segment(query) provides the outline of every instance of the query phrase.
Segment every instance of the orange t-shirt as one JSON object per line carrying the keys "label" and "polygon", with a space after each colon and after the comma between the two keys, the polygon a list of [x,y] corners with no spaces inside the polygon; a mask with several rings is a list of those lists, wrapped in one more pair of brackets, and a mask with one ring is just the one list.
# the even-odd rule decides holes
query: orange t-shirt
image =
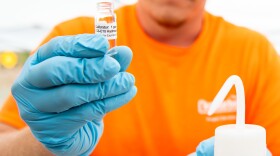
{"label": "orange t-shirt", "polygon": [[[235,123],[236,100],[234,88],[229,94],[223,105],[215,115],[210,117],[206,115],[209,105],[227,78],[231,75],[235,74],[240,76],[244,83],[246,98],[246,123],[254,123],[265,127],[267,131],[267,141],[268,147],[274,155],[280,155],[280,71],[280,60],[270,43],[261,35],[253,31],[233,25],[218,17],[205,13],[202,32],[193,44],[187,48],[176,47],[161,43],[149,37],[140,26],[136,16],[135,5],[122,7],[116,11],[118,18],[118,45],[125,45],[130,47],[134,54],[132,63],[128,70],[135,75],[138,92],[135,98],[128,104],[121,108],[110,113],[104,118],[105,126],[104,133],[93,154],[98,155],[185,155],[195,151],[196,146],[203,140],[214,135],[214,131],[217,126],[230,123]],[[94,33],[94,20],[90,17],[81,17],[59,24],[42,43],[44,43],[56,36],[90,33]],[[0,112],[0,121],[18,128],[26,126],[19,116],[16,104],[11,95]]]}

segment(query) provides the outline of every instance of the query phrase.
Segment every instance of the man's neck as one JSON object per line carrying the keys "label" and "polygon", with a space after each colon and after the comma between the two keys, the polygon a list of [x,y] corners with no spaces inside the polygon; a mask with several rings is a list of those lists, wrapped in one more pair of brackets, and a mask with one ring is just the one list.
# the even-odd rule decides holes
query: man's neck
{"label": "man's neck", "polygon": [[136,11],[137,12],[137,16],[140,23],[145,32],[152,38],[156,40],[165,44],[181,47],[187,47],[191,45],[193,43],[200,33],[202,28],[203,18],[203,14],[199,17],[195,19],[191,19],[187,21],[178,27],[171,27],[163,25],[162,25],[158,23],[148,15],[143,12],[142,13],[138,7]]}

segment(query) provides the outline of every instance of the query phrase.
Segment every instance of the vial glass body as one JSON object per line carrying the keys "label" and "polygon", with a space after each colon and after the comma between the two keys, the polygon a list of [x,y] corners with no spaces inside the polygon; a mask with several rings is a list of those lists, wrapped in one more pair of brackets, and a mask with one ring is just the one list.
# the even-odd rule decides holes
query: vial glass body
{"label": "vial glass body", "polygon": [[[110,49],[116,46],[117,36],[117,30],[116,15],[114,12],[114,6],[112,2],[108,1],[104,2],[98,2],[97,5],[97,11],[94,18],[95,18],[95,34],[101,34],[105,36],[108,40],[110,45]],[[116,53],[117,52],[113,50],[109,50],[110,53],[108,54],[112,55]]]}

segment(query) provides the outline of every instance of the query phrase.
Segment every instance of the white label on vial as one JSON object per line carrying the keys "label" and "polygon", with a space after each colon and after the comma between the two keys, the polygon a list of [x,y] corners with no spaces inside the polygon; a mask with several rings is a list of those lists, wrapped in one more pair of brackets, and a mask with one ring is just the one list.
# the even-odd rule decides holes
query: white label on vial
{"label": "white label on vial", "polygon": [[117,38],[117,27],[116,23],[96,23],[95,26],[95,33],[97,34],[101,34],[105,36],[108,40],[115,39]]}

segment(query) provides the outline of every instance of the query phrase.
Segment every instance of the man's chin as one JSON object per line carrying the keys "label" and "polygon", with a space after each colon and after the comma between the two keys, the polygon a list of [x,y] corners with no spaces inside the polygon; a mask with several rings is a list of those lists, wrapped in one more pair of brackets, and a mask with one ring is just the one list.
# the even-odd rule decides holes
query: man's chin
{"label": "man's chin", "polygon": [[177,20],[173,18],[174,19],[170,18],[167,18],[169,19],[166,19],[162,20],[164,19],[158,20],[156,20],[158,24],[164,27],[171,28],[177,28],[182,26],[185,22],[185,20]]}

